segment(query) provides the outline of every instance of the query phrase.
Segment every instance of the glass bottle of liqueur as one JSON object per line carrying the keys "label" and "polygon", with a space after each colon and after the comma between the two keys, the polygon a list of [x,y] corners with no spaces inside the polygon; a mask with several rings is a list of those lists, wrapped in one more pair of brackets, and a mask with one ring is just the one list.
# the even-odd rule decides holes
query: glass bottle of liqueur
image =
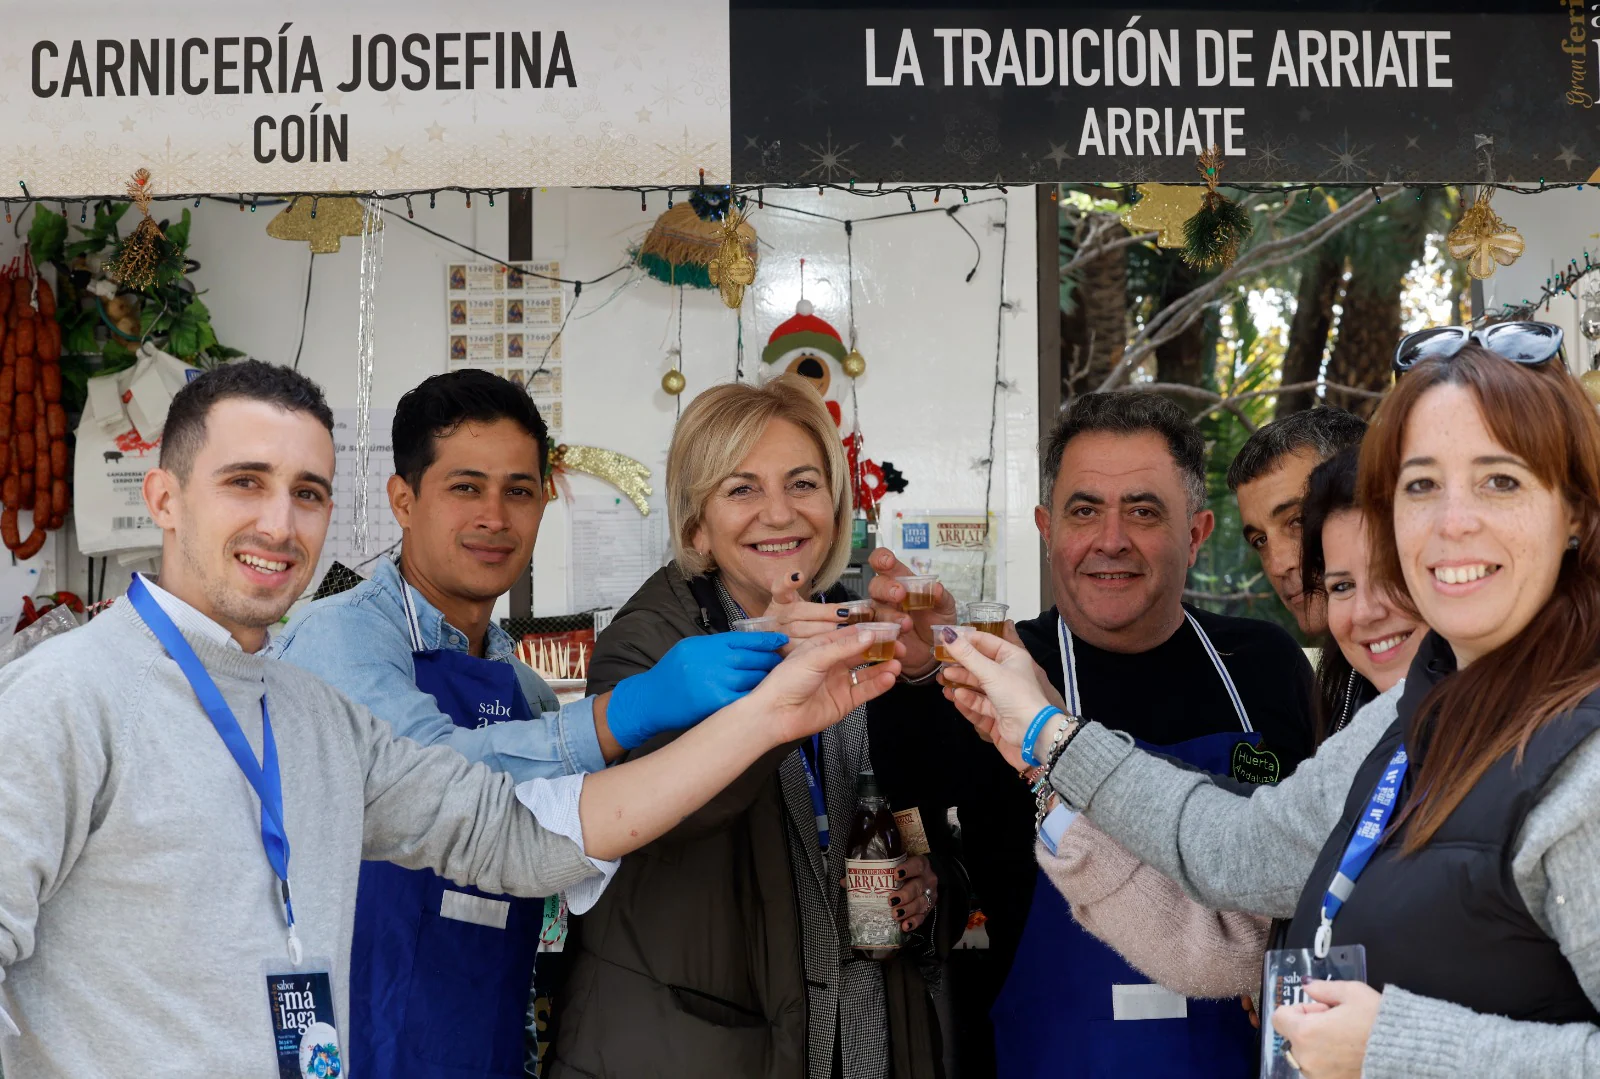
{"label": "glass bottle of liqueur", "polygon": [[862,771],[858,780],[857,799],[848,841],[846,864],[847,905],[851,948],[862,958],[882,960],[892,957],[902,945],[903,935],[889,901],[899,883],[897,872],[906,859],[901,834],[887,800],[880,791],[874,772]]}

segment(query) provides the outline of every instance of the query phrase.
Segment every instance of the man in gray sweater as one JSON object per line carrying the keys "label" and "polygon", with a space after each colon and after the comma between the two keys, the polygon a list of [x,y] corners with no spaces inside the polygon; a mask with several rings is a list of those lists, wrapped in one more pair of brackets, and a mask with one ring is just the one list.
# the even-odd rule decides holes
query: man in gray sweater
{"label": "man in gray sweater", "polygon": [[[118,1075],[349,1076],[351,1064],[340,1055],[357,873],[362,858],[388,860],[492,891],[529,896],[600,884],[621,855],[658,837],[770,749],[819,729],[892,684],[894,663],[852,685],[848,659],[861,648],[854,636],[798,652],[752,694],[717,713],[658,754],[602,773],[516,783],[453,750],[395,738],[387,725],[300,669],[264,657],[265,635],[307,583],[327,528],[334,458],[330,414],[316,385],[289,370],[249,361],[200,376],[173,400],[160,466],[146,475],[143,494],[164,536],[161,584],[140,579],[109,612],[0,669],[0,1062],[11,1076],[39,1079]],[[211,396],[196,422],[176,423],[187,394]]]}

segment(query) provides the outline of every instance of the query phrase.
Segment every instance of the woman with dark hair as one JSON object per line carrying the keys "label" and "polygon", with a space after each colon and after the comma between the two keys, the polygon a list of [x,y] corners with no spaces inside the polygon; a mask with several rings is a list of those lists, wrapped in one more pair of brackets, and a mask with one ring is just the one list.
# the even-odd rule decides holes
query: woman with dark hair
{"label": "woman with dark hair", "polygon": [[1360,446],[1346,448],[1316,467],[1309,475],[1302,503],[1302,549],[1300,562],[1304,594],[1325,596],[1332,647],[1323,647],[1317,670],[1318,743],[1343,729],[1358,710],[1403,678],[1427,628],[1377,587],[1369,570],[1370,544],[1357,502]]}
{"label": "woman with dark hair", "polygon": [[1366,981],[1308,981],[1306,1003],[1278,1008],[1273,1020],[1293,1066],[1310,1079],[1593,1076],[1600,1057],[1600,618],[1600,417],[1559,358],[1561,330],[1538,323],[1507,323],[1477,332],[1447,327],[1408,336],[1397,354],[1398,385],[1380,407],[1363,449],[1358,495],[1372,545],[1375,583],[1431,625],[1404,683],[1370,703],[1284,782],[1245,799],[1151,756],[1093,722],[1055,714],[1025,652],[996,637],[951,640],[957,702],[1013,763],[1042,759],[1041,799],[1058,797],[1211,906],[1292,918],[1287,944],[1325,957],[1334,944],[1364,947]]}

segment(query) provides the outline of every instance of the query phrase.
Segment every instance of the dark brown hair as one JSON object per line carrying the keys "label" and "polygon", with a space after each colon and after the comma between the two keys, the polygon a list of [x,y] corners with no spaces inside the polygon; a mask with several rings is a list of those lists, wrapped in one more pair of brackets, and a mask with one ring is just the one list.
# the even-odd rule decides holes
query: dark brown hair
{"label": "dark brown hair", "polygon": [[1578,519],[1579,547],[1565,554],[1552,595],[1524,630],[1500,647],[1438,683],[1421,702],[1407,732],[1407,745],[1426,746],[1412,799],[1394,826],[1410,821],[1403,848],[1409,853],[1423,847],[1493,763],[1514,750],[1519,761],[1532,736],[1549,720],[1571,710],[1600,684],[1600,479],[1600,418],[1577,382],[1558,361],[1534,367],[1512,363],[1470,342],[1453,358],[1423,362],[1402,376],[1375,416],[1361,452],[1359,497],[1372,545],[1372,570],[1377,584],[1416,614],[1405,584],[1392,522],[1407,419],[1420,398],[1440,385],[1460,385],[1473,392],[1487,428],[1500,445],[1523,460],[1541,482],[1564,495]]}
{"label": "dark brown hair", "polygon": [[[1339,513],[1358,509],[1356,494],[1360,448],[1358,442],[1342,449],[1315,467],[1309,475],[1301,504],[1301,557],[1302,591],[1309,597],[1325,593],[1325,554],[1322,535],[1328,519]],[[1315,732],[1318,744],[1332,734],[1342,709],[1350,677],[1365,678],[1356,672],[1336,642],[1330,639],[1321,649],[1316,674],[1317,711]]]}

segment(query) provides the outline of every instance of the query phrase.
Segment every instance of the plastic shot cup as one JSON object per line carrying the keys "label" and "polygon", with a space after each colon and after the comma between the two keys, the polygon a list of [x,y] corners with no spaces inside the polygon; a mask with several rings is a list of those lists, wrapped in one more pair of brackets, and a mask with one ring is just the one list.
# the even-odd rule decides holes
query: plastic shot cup
{"label": "plastic shot cup", "polygon": [[934,625],[932,629],[932,638],[934,642],[934,656],[940,663],[953,663],[958,662],[955,656],[950,653],[949,648],[953,637],[969,638],[979,631],[973,627],[966,625]]}
{"label": "plastic shot cup", "polygon": [[772,633],[779,632],[779,624],[777,618],[763,616],[734,620],[731,624],[732,632]]}
{"label": "plastic shot cup", "polygon": [[893,659],[895,654],[895,645],[900,632],[900,625],[896,623],[887,623],[865,622],[856,625],[856,629],[869,631],[872,635],[872,639],[863,653],[863,661],[867,663],[882,663]]}
{"label": "plastic shot cup", "polygon": [[964,624],[977,630],[999,636],[1003,636],[1004,626],[1009,608],[1007,604],[995,602],[974,602],[967,605]]}
{"label": "plastic shot cup", "polygon": [[874,605],[870,599],[860,599],[841,602],[836,609],[847,612],[842,621],[844,625],[857,625],[871,621],[874,613]]}
{"label": "plastic shot cup", "polygon": [[907,594],[902,606],[905,611],[909,612],[932,609],[936,606],[935,589],[939,579],[936,575],[915,575],[896,578],[897,582],[906,589]]}

